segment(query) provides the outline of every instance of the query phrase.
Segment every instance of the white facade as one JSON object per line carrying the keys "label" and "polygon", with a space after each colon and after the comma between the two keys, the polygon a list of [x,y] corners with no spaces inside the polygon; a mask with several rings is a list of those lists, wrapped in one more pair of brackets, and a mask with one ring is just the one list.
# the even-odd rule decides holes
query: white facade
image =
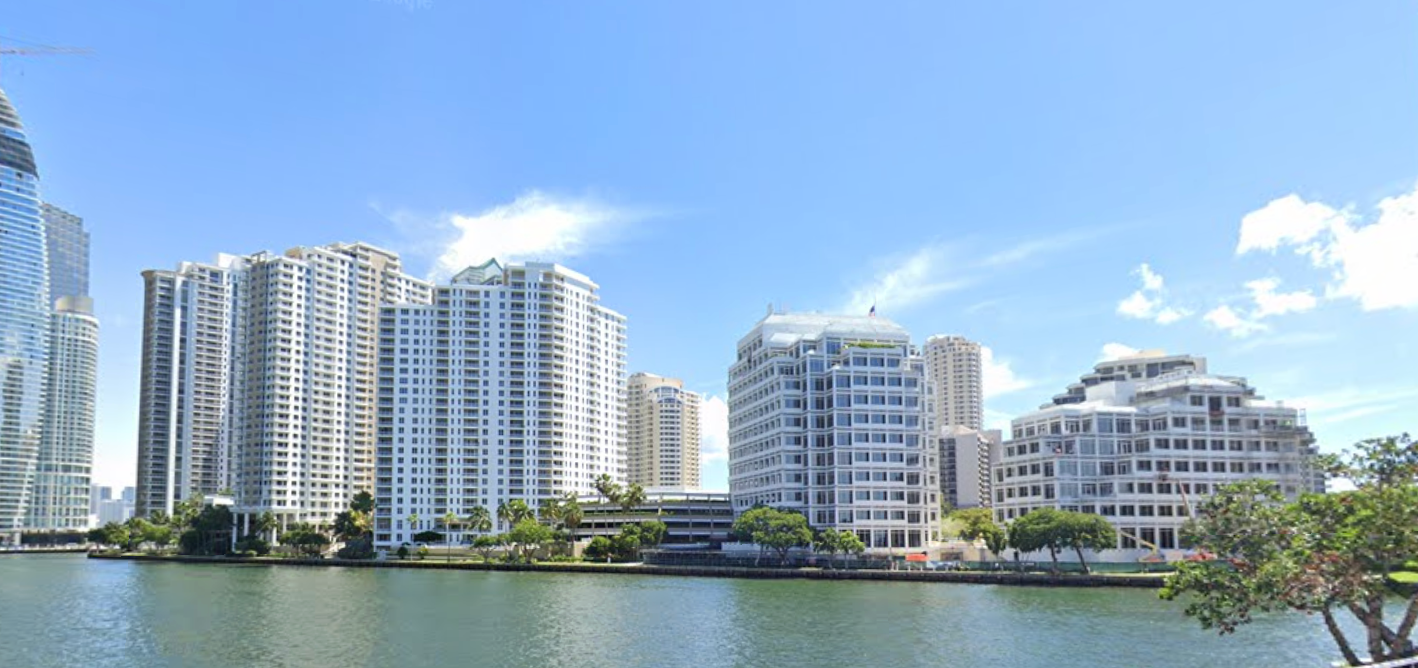
{"label": "white facade", "polygon": [[941,490],[944,501],[953,509],[987,507],[991,506],[991,471],[990,458],[992,449],[1003,440],[1000,430],[980,431],[961,426],[941,427],[938,436]]}
{"label": "white facade", "polygon": [[462,519],[480,505],[493,514],[504,501],[522,500],[534,508],[567,492],[590,494],[596,477],[606,473],[619,482],[625,482],[626,374],[626,317],[600,305],[599,286],[585,276],[557,264],[516,263],[503,267],[492,261],[457,274],[448,285],[436,287],[433,305],[390,306],[380,310],[375,545],[386,548],[410,541],[417,532],[442,528],[438,521],[450,511]]}
{"label": "white facade", "polygon": [[[1053,405],[1012,421],[1012,439],[999,446],[995,455],[993,501],[997,519],[1006,523],[1036,508],[1049,507],[1100,514],[1119,528],[1119,549],[1178,549],[1178,529],[1199,502],[1225,483],[1256,478],[1275,481],[1289,499],[1310,490],[1310,460],[1316,450],[1301,411],[1261,399],[1243,378],[1210,375],[1193,370],[1206,367],[1202,358],[1192,358],[1186,367],[1137,380],[1106,380],[1087,386],[1082,401]],[[1112,365],[1147,367],[1150,357],[1115,361]]]}
{"label": "white facade", "polygon": [[50,352],[48,382],[45,404],[46,409],[33,494],[26,522],[26,529],[41,531],[75,531],[89,528],[89,505],[94,439],[99,326],[92,314],[92,299],[80,296],[64,296],[57,300],[50,328]]}
{"label": "white facade", "polygon": [[925,364],[904,329],[886,320],[868,317],[770,313],[739,341],[736,360],[728,372],[730,494],[736,515],[758,504],[801,511],[813,527],[855,531],[872,551],[925,548],[939,519],[938,453],[928,437],[928,400]]}
{"label": "white facade", "polygon": [[695,393],[684,390],[682,380],[638,372],[629,378],[627,400],[628,482],[644,486],[695,489],[700,486],[700,409],[702,397]]}
{"label": "white facade", "polygon": [[145,271],[147,285],[140,412],[138,514],[171,510],[177,501],[230,489],[235,492],[235,512],[245,516],[270,511],[285,525],[296,522],[329,523],[357,491],[372,489],[378,307],[387,303],[428,303],[432,286],[403,272],[397,255],[364,243],[295,248],[279,255],[220,256],[216,264],[183,263],[177,271]]}
{"label": "white facade", "polygon": [[358,491],[373,490],[374,426],[378,316],[382,304],[428,304],[432,286],[403,272],[398,255],[363,243],[295,248],[282,255],[264,253],[249,257],[246,270],[244,305],[235,339],[238,405],[231,478],[236,501],[234,512],[248,517],[271,511],[284,526],[295,522],[330,523]]}
{"label": "white facade", "polygon": [[935,427],[961,426],[976,430],[983,430],[983,393],[982,350],[980,344],[960,336],[939,335],[928,338],[923,350],[933,391],[932,410]]}
{"label": "white facade", "polygon": [[147,516],[156,510],[171,514],[177,501],[210,493],[230,486],[229,458],[237,422],[233,388],[236,376],[234,348],[238,333],[237,325],[242,306],[245,259],[222,254],[213,264],[183,262],[176,271],[150,270],[143,272],[145,291],[139,406],[138,462],[136,490],[136,515]]}

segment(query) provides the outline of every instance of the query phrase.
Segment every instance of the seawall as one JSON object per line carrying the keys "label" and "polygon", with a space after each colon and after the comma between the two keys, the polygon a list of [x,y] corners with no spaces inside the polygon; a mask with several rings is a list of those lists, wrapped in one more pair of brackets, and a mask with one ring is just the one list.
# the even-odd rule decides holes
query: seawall
{"label": "seawall", "polygon": [[1161,588],[1163,577],[1150,575],[1122,576],[1100,575],[1053,575],[1042,573],[957,572],[755,568],[740,567],[672,566],[626,564],[550,563],[522,564],[421,561],[379,561],[332,559],[287,559],[141,555],[136,554],[114,555],[90,552],[89,558],[149,562],[244,566],[387,568],[520,572],[545,572],[769,579],[853,580],[924,582],[1007,585],[1012,586]]}

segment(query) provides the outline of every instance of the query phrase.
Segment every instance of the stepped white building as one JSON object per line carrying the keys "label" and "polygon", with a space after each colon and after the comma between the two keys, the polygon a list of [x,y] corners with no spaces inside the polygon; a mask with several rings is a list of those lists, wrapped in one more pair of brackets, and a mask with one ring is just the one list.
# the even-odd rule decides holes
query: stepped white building
{"label": "stepped white building", "polygon": [[872,317],[770,313],[738,342],[737,359],[729,369],[729,470],[731,499],[736,515],[758,504],[801,511],[813,527],[855,531],[872,551],[925,548],[940,518],[937,449],[927,430],[929,412],[925,363],[904,329],[886,320]]}
{"label": "stepped white building", "polygon": [[1066,395],[1069,399],[1012,420],[1011,438],[996,448],[993,470],[993,505],[998,520],[1006,523],[1036,508],[1053,507],[1102,515],[1118,528],[1120,549],[1178,549],[1178,529],[1199,502],[1225,483],[1255,478],[1275,481],[1288,498],[1312,490],[1314,478],[1309,465],[1317,449],[1300,410],[1262,399],[1244,378],[1207,374],[1204,358],[1162,355],[1154,352],[1098,365],[1111,369],[1097,374],[1108,377],[1080,383],[1083,387]]}
{"label": "stepped white building", "polygon": [[448,285],[437,286],[432,304],[391,306],[381,309],[378,333],[378,401],[375,545],[386,548],[409,542],[420,530],[441,529],[440,518],[450,512],[463,519],[478,505],[494,513],[504,501],[522,500],[532,507],[568,492],[591,494],[594,480],[603,473],[622,483],[626,480],[626,318],[600,304],[599,286],[588,277],[554,263],[512,263],[504,267],[493,261],[459,272]]}
{"label": "stepped white building", "polygon": [[682,380],[638,372],[629,378],[627,401],[628,425],[627,434],[628,482],[658,488],[697,489],[700,485],[700,408],[703,397],[693,392],[685,391]]}

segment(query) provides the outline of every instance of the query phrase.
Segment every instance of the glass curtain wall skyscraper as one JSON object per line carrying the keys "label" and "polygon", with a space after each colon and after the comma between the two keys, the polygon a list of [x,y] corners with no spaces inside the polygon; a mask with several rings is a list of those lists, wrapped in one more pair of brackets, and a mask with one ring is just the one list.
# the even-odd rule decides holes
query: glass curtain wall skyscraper
{"label": "glass curtain wall skyscraper", "polygon": [[50,309],[47,254],[36,164],[20,119],[4,92],[0,90],[0,542],[16,542],[30,502],[41,436],[47,368]]}

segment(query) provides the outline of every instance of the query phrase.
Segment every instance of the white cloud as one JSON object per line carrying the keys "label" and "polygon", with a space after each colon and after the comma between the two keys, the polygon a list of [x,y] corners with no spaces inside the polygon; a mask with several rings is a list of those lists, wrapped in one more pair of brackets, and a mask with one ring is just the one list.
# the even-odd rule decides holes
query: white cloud
{"label": "white cloud", "polygon": [[1287,405],[1305,409],[1311,429],[1338,424],[1362,417],[1398,411],[1409,411],[1418,396],[1418,386],[1387,386],[1383,387],[1344,388],[1315,395],[1301,396],[1283,402]]}
{"label": "white cloud", "polygon": [[987,408],[984,409],[985,429],[1000,429],[1007,438],[1010,432],[1011,421],[1014,419],[1015,415],[1001,411]]}
{"label": "white cloud", "polygon": [[701,405],[700,413],[701,465],[718,460],[728,460],[728,409],[725,400],[718,396],[706,396]]}
{"label": "white cloud", "polygon": [[882,268],[871,278],[852,290],[848,299],[833,310],[840,313],[865,314],[875,303],[879,313],[891,314],[926,303],[943,294],[965,288],[999,271],[1045,254],[1058,252],[1110,232],[1104,229],[1085,229],[1071,231],[1048,237],[1026,241],[992,253],[958,252],[954,245],[936,242],[928,244],[909,252],[886,258],[876,264]]}
{"label": "white cloud", "polygon": [[1012,368],[1010,361],[1003,359],[996,359],[993,350],[987,346],[981,346],[982,382],[982,392],[985,399],[990,399],[1005,394],[1014,392],[1032,387],[1036,382],[1020,377]]}
{"label": "white cloud", "polygon": [[1301,245],[1309,242],[1322,232],[1344,221],[1347,214],[1320,203],[1307,203],[1297,195],[1293,194],[1272,201],[1263,208],[1248,214],[1242,218],[1237,254],[1244,254],[1253,250],[1274,251],[1285,245]]}
{"label": "white cloud", "polygon": [[1237,338],[1243,338],[1255,333],[1267,330],[1267,326],[1252,318],[1245,317],[1227,305],[1222,305],[1210,311],[1203,316],[1204,322]]}
{"label": "white cloud", "polygon": [[1116,310],[1118,314],[1135,319],[1150,320],[1163,325],[1174,323],[1190,315],[1190,311],[1174,306],[1165,305],[1166,289],[1163,277],[1154,271],[1148,264],[1144,263],[1131,272],[1141,280],[1141,287],[1130,295],[1119,302]]}
{"label": "white cloud", "polygon": [[565,198],[530,189],[511,202],[492,207],[474,214],[446,212],[431,220],[404,211],[388,216],[410,236],[416,250],[437,256],[434,275],[445,276],[490,259],[559,261],[593,252],[613,242],[624,225],[643,217],[642,213],[617,208],[591,198]]}
{"label": "white cloud", "polygon": [[874,304],[880,312],[904,310],[944,293],[962,288],[969,284],[968,280],[948,275],[953,263],[947,262],[948,248],[941,245],[933,245],[919,249],[908,256],[890,261],[888,267],[878,272],[868,284],[853,291],[847,303],[840,308],[841,312],[851,314],[866,314]]}
{"label": "white cloud", "polygon": [[1307,202],[1293,194],[1273,201],[1242,219],[1237,255],[1255,251],[1275,251],[1283,247],[1291,247],[1295,253],[1307,258],[1314,267],[1330,271],[1332,277],[1326,292],[1327,296],[1353,298],[1367,311],[1418,306],[1418,251],[1418,185],[1415,190],[1379,201],[1376,221],[1366,225],[1359,225],[1360,217],[1349,208],[1341,210],[1320,202]]}
{"label": "white cloud", "polygon": [[1253,280],[1245,284],[1255,303],[1255,309],[1251,315],[1256,319],[1293,312],[1303,312],[1313,309],[1317,304],[1317,299],[1310,291],[1306,290],[1284,293],[1277,292],[1281,280],[1273,278]]}
{"label": "white cloud", "polygon": [[1103,346],[1101,352],[1102,356],[1099,361],[1109,361],[1134,356],[1141,350],[1121,343],[1111,342]]}

